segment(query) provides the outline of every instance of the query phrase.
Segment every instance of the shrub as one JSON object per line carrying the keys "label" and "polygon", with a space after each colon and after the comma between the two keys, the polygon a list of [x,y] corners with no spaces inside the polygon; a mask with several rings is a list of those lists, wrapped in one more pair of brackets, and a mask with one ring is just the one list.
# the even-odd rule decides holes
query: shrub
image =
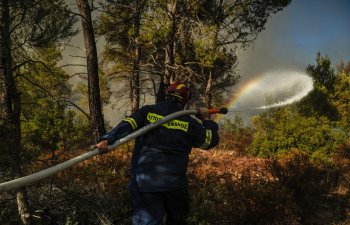
{"label": "shrub", "polygon": [[225,150],[231,150],[235,151],[238,155],[245,155],[247,147],[251,144],[252,140],[252,129],[248,127],[245,127],[242,119],[238,117],[234,117],[234,119],[232,120],[224,120],[221,122],[221,126],[219,130],[220,140],[219,144],[216,149]]}
{"label": "shrub", "polygon": [[302,224],[339,224],[334,222],[343,220],[346,213],[345,211],[347,202],[346,203],[347,196],[340,196],[333,191],[338,189],[341,175],[339,165],[328,165],[316,163],[310,160],[310,155],[297,149],[294,149],[284,155],[283,159],[276,160],[271,165],[271,171],[275,177],[279,180],[280,185],[287,189],[292,194],[294,201],[298,207],[298,217],[300,217]]}
{"label": "shrub", "polygon": [[252,145],[249,148],[249,152],[253,155],[265,157],[274,157],[283,155],[294,148],[301,149],[311,157],[309,159],[325,163],[330,163],[332,154],[345,139],[345,134],[341,129],[337,129],[334,124],[325,117],[318,118],[312,117],[306,117],[302,116],[290,108],[284,108],[270,111],[254,118],[253,125],[254,132]]}

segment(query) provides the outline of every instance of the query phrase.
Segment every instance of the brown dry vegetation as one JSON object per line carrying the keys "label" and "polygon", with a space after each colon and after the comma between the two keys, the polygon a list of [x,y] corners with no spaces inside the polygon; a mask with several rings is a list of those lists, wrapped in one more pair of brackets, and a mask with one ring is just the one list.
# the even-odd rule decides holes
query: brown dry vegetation
{"label": "brown dry vegetation", "polygon": [[[287,157],[277,160],[242,156],[242,150],[223,150],[203,151],[194,149],[190,158],[189,173],[191,197],[191,210],[188,224],[253,225],[265,224],[270,225],[284,224],[293,225],[309,224],[328,225],[350,224],[349,213],[349,195],[348,191],[350,179],[350,150],[349,145],[341,147],[335,159],[333,166],[323,167],[310,163],[307,157],[297,150],[292,150]],[[132,145],[128,144],[110,153],[88,160],[37,184],[30,186],[29,191],[31,202],[36,211],[37,224],[130,224],[131,204],[126,186],[128,179]],[[16,224],[14,199],[8,194],[1,194],[1,206],[2,212],[0,219],[1,224]],[[81,152],[59,153],[58,161],[63,161],[83,153]],[[35,163],[27,168],[27,172],[36,171],[47,167],[47,164]],[[41,161],[46,163],[50,156],[42,155]]]}

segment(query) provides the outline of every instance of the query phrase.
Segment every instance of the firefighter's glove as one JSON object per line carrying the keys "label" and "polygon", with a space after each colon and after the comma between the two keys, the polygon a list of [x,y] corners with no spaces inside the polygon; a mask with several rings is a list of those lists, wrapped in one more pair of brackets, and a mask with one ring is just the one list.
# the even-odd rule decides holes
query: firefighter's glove
{"label": "firefighter's glove", "polygon": [[104,154],[104,153],[108,152],[108,140],[103,140],[101,141],[94,146],[99,149],[100,154]]}
{"label": "firefighter's glove", "polygon": [[210,119],[208,109],[204,107],[199,107],[198,109],[197,107],[197,112],[198,112],[196,116],[201,120],[204,121],[204,120],[208,120]]}

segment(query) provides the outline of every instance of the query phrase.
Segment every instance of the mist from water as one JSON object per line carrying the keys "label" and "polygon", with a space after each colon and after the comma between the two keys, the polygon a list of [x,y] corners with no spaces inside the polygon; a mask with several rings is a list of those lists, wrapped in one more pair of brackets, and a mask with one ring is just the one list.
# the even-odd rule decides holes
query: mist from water
{"label": "mist from water", "polygon": [[256,110],[261,110],[283,106],[295,103],[299,101],[306,96],[309,92],[313,90],[313,79],[306,74],[301,72],[289,71],[275,71],[264,74],[257,79],[254,80],[250,85],[243,89],[238,95],[239,97],[234,101],[234,105],[230,107],[229,112]]}

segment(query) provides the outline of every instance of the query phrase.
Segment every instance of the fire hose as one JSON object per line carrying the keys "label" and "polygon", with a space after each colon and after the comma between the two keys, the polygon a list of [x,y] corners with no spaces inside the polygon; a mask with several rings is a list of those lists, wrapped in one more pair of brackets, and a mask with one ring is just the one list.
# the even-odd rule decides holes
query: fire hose
{"label": "fire hose", "polygon": [[[51,167],[29,175],[22,177],[6,182],[0,184],[0,191],[7,191],[20,188],[31,184],[48,177],[58,172],[62,171],[79,163],[100,154],[99,148],[94,147],[94,149],[85,153],[81,155],[66,161]],[[184,111],[179,111],[164,117],[157,121],[141,128],[134,132],[118,140],[111,145],[108,146],[108,151],[114,148],[140,136],[157,127],[174,119],[180,116],[187,115],[195,115],[199,112],[196,110],[182,110]],[[208,109],[208,114],[214,114],[218,113],[225,114],[228,112],[227,108],[222,108],[218,109]]]}

